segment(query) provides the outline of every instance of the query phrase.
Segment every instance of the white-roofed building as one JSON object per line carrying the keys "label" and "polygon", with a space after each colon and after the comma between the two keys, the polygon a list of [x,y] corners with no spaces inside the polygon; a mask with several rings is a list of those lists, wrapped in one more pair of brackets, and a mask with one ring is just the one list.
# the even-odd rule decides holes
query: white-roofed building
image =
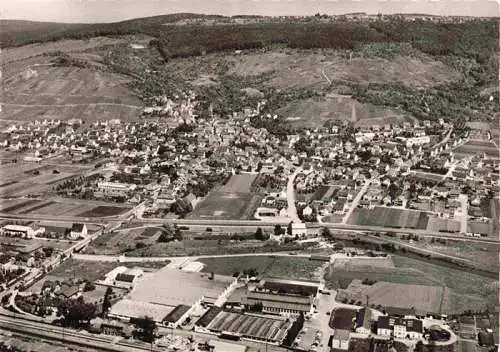
{"label": "white-roofed building", "polygon": [[2,228],[0,232],[2,236],[11,237],[20,237],[24,238],[29,239],[33,238],[36,234],[45,232],[45,228],[41,227],[37,229],[36,230],[29,226],[13,225],[7,225]]}
{"label": "white-roofed building", "polygon": [[128,299],[124,299],[119,301],[111,307],[111,309],[108,315],[109,317],[118,319],[128,321],[132,318],[142,318],[146,316],[151,317],[156,323],[161,323],[165,317],[171,313],[175,308],[175,306],[168,306],[138,301]]}

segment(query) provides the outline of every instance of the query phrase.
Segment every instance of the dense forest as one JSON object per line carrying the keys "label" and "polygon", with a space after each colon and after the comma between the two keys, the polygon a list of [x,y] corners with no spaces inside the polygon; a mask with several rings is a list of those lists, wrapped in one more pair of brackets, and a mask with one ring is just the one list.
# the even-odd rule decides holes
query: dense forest
{"label": "dense forest", "polygon": [[158,38],[152,42],[160,51],[165,59],[197,55],[216,51],[261,48],[276,44],[286,45],[291,48],[307,49],[312,48],[354,49],[361,44],[372,43],[409,43],[416,49],[432,55],[451,55],[475,59],[481,63],[487,61],[498,48],[499,23],[495,19],[470,21],[462,23],[442,23],[418,20],[410,21],[397,17],[387,21],[362,22],[358,21],[326,23],[314,20],[298,22],[272,22],[248,24],[200,25],[165,25],[182,19],[197,18],[205,19],[224,18],[223,16],[208,16],[184,13],[136,19],[114,23],[98,24],[66,24],[3,20],[0,23],[1,36],[0,43],[3,48],[23,45],[36,42],[44,42],[65,39],[84,39],[99,36],[108,36],[134,34],[146,34]]}

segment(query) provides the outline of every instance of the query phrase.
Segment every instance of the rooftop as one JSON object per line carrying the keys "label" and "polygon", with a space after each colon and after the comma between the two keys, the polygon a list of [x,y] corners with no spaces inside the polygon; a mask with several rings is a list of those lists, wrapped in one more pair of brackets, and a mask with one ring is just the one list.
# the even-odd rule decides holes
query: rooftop
{"label": "rooftop", "polygon": [[176,269],[165,267],[153,273],[148,273],[138,280],[134,288],[129,295],[130,300],[154,303],[172,306],[182,305],[186,305],[190,306],[203,298],[210,300],[216,300],[235,279],[235,278],[227,276],[215,275],[211,281],[209,278],[211,274],[186,272]]}
{"label": "rooftop", "polygon": [[128,299],[123,299],[118,302],[111,307],[110,314],[120,316],[131,318],[141,318],[145,316],[150,316],[154,321],[160,322],[174,310],[174,306],[168,306],[156,304],[145,302],[135,301]]}

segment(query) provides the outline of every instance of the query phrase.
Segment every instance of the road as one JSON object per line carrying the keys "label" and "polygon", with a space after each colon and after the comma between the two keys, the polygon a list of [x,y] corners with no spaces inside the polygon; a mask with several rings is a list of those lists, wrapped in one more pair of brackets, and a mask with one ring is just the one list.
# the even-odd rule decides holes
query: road
{"label": "road", "polygon": [[294,257],[309,258],[311,254],[296,253],[298,254],[291,254],[288,252],[264,252],[260,253],[254,253],[232,254],[211,255],[189,256],[181,256],[183,257],[176,256],[154,257],[131,257],[111,255],[102,255],[80,254],[73,254],[72,259],[92,261],[115,262],[119,260],[123,262],[140,262],[163,261],[169,260],[178,262],[187,261],[193,261],[206,258],[216,258],[237,257],[260,256]]}
{"label": "road", "polygon": [[434,147],[438,147],[448,142],[448,141],[450,137],[452,132],[453,132],[453,127],[452,125],[450,129],[444,138],[438,143],[433,146]]}
{"label": "road", "polygon": [[296,177],[302,170],[303,169],[299,167],[289,176],[287,186],[287,200],[288,206],[287,213],[294,223],[301,223],[301,221],[299,217],[298,218],[297,210],[295,204],[295,193],[294,182]]}
{"label": "road", "polygon": [[346,224],[354,209],[356,209],[362,197],[366,192],[370,184],[371,184],[371,180],[366,180],[362,187],[357,194],[347,212],[343,218],[342,221],[343,224]]}
{"label": "road", "polygon": [[[417,235],[425,237],[431,237],[456,240],[466,242],[483,243],[500,244],[499,239],[466,237],[465,235],[457,234],[450,234],[439,232],[431,232],[427,230],[403,228],[396,228],[336,223],[307,223],[308,228],[312,229],[317,228],[326,227],[332,230],[361,231],[368,232],[394,232]],[[239,229],[247,229],[252,226],[255,230],[258,227],[280,225],[288,225],[287,220],[271,221],[247,220],[202,220],[180,219],[160,219],[154,218],[152,219],[142,219],[146,222],[152,224],[162,224],[166,223],[174,225],[185,226],[200,226],[211,227],[230,228],[235,231]],[[92,218],[87,221],[81,218],[75,217],[66,218],[64,217],[44,216],[43,218],[38,216],[35,217],[27,215],[9,215],[1,214],[0,219],[19,219],[37,221],[45,220],[46,221],[54,221],[59,223],[68,222],[82,222],[96,224],[122,223],[125,219],[107,218]]]}

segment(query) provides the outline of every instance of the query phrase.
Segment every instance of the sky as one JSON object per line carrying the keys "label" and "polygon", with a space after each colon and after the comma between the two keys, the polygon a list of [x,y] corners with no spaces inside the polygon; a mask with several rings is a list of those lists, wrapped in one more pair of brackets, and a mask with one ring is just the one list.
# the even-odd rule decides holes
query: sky
{"label": "sky", "polygon": [[500,16],[499,0],[0,0],[0,19],[19,19],[40,21],[90,23],[95,22],[112,22],[141,17],[181,12],[229,15],[246,14],[273,15],[312,15],[316,13],[337,14],[353,12],[364,12],[372,14],[381,13],[423,13],[441,15]]}

